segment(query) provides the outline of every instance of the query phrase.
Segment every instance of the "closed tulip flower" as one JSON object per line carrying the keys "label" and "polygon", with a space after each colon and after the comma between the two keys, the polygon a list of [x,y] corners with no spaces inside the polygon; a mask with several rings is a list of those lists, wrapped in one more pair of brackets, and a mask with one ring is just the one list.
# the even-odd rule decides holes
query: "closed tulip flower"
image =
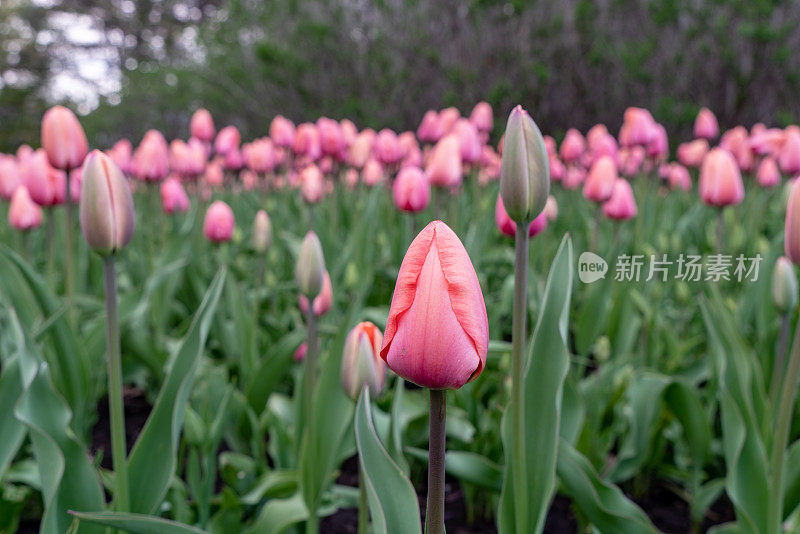
{"label": "closed tulip flower", "polygon": [[469,120],[463,119],[459,119],[454,126],[453,130],[454,134],[458,136],[459,140],[461,159],[463,163],[471,165],[477,163],[480,159],[482,146],[477,128]]}
{"label": "closed tulip flower", "polygon": [[713,112],[707,108],[702,108],[699,112],[695,120],[694,127],[694,133],[695,137],[710,140],[715,139],[719,134],[719,126],[716,118]]}
{"label": "closed tulip flower", "polygon": [[[332,287],[329,273],[325,271],[323,279],[323,284],[320,293],[313,299],[312,310],[315,316],[319,317],[327,313],[330,309],[332,305]],[[298,306],[304,315],[308,313],[308,298],[301,294],[298,298]]]}
{"label": "closed tulip flower", "polygon": [[637,207],[633,192],[630,183],[626,180],[622,178],[617,178],[614,183],[612,194],[610,198],[604,203],[602,208],[605,216],[610,219],[619,221],[632,219],[637,213]]}
{"label": "closed tulip flower", "polygon": [[434,110],[428,110],[424,115],[420,124],[417,130],[417,138],[423,143],[437,143],[443,136],[445,134],[443,125],[439,118],[439,114]]}
{"label": "closed tulip flower", "polygon": [[313,299],[320,293],[324,284],[324,278],[326,271],[324,258],[320,241],[313,231],[309,231],[306,235],[302,243],[295,268],[295,276],[301,295]]}
{"label": "closed tulip flower", "polygon": [[438,117],[441,124],[441,127],[444,135],[451,133],[452,129],[456,122],[461,117],[460,113],[458,109],[454,107],[450,107],[443,109],[439,112]]}
{"label": "closed tulip flower", "polygon": [[470,121],[480,132],[489,133],[493,127],[493,112],[490,104],[486,102],[479,102],[473,109],[470,116]]}
{"label": "closed tulip flower", "polygon": [[162,134],[156,130],[148,130],[134,153],[133,158],[132,167],[133,173],[141,179],[147,181],[159,181],[163,179],[168,175],[169,169],[169,149],[166,141]]}
{"label": "closed tulip flower", "polygon": [[[502,234],[511,237],[515,236],[517,225],[508,215],[503,204],[502,197],[498,195],[495,212],[495,222],[498,229]],[[534,220],[529,223],[528,230],[528,236],[533,237],[542,232],[546,227],[549,220],[547,212],[547,207]]]}
{"label": "closed tulip flower", "polygon": [[127,181],[122,172],[108,156],[95,149],[87,157],[83,167],[82,188],[79,214],[81,229],[88,244],[94,251],[104,256],[114,255],[131,241],[135,226],[135,214],[133,201]]}
{"label": "closed tulip flower", "polygon": [[796,265],[800,265],[800,180],[795,179],[791,186],[785,220],[785,232],[784,243],[785,255]]}
{"label": "closed tulip flower", "polygon": [[458,137],[454,135],[447,135],[435,145],[426,166],[426,171],[430,184],[439,187],[450,188],[458,186],[462,180],[462,167],[460,145]]}
{"label": "closed tulip flower", "polygon": [[551,222],[556,220],[558,216],[558,204],[556,199],[554,196],[550,195],[547,200],[544,212],[546,216],[547,221]]}
{"label": "closed tulip flower", "polygon": [[133,150],[131,142],[127,139],[119,139],[107,153],[119,168],[126,174],[131,171],[131,167],[133,155]]}
{"label": "closed tulip flower", "polygon": [[385,165],[393,165],[399,163],[403,156],[403,148],[396,133],[390,129],[384,128],[376,135],[373,146],[373,155],[378,161]]}
{"label": "closed tulip flower", "polygon": [[80,167],[88,151],[88,145],[84,131],[77,118],[72,111],[61,106],[54,106],[45,113],[42,121],[41,142],[50,164],[55,168],[67,171]]}
{"label": "closed tulip flower", "polygon": [[380,184],[384,179],[384,169],[382,164],[377,160],[373,158],[370,158],[363,167],[361,174],[361,179],[364,184],[370,187]]}
{"label": "closed tulip flower", "polygon": [[550,187],[550,175],[548,158],[543,138],[537,126],[528,114],[519,105],[512,110],[508,120],[505,133],[501,166],[500,190],[506,210],[511,218],[519,223],[531,221],[541,213],[546,203]]}
{"label": "closed tulip flower", "polygon": [[376,136],[375,131],[369,128],[360,132],[356,137],[349,149],[348,158],[348,165],[359,169],[363,167],[371,156],[373,143]]}
{"label": "closed tulip flower", "polygon": [[765,157],[759,165],[757,172],[757,182],[763,187],[773,187],[778,185],[781,179],[781,175],[777,164],[773,158],[769,157]]}
{"label": "closed tulip flower", "polygon": [[379,329],[372,322],[362,322],[355,326],[348,335],[345,341],[342,357],[341,372],[341,381],[343,388],[349,397],[356,401],[364,387],[369,387],[371,398],[377,398],[383,389],[385,381],[385,364],[379,354],[383,338]]}
{"label": "closed tulip flower", "polygon": [[300,187],[301,195],[304,201],[310,204],[315,204],[321,201],[325,195],[324,178],[321,171],[317,166],[312,164],[304,168],[300,174]]}
{"label": "closed tulip flower", "polygon": [[203,228],[204,233],[207,239],[214,243],[228,242],[232,237],[235,226],[235,220],[233,212],[229,205],[222,201],[218,200],[211,204],[208,209],[205,216]]}
{"label": "closed tulip flower", "polygon": [[776,262],[773,273],[772,282],[772,296],[774,305],[781,314],[787,314],[792,312],[798,305],[798,282],[794,268],[790,260],[782,255]]}
{"label": "closed tulip flower", "polygon": [[322,154],[318,129],[311,123],[303,123],[298,126],[295,132],[295,136],[292,148],[294,152],[297,156],[303,157],[312,162],[318,160]]}
{"label": "closed tulip flower", "polygon": [[339,122],[322,116],[316,123],[319,134],[321,148],[323,156],[330,156],[338,160],[342,158],[346,152],[347,146],[343,131]]}
{"label": "closed tulip flower", "polygon": [[275,145],[282,148],[291,148],[293,145],[295,137],[295,126],[291,121],[280,115],[277,115],[272,121],[270,125],[269,132],[270,137]]}
{"label": "closed tulip flower", "polygon": [[14,157],[5,155],[0,155],[0,198],[7,199],[11,198],[18,186],[22,184],[22,180],[17,162]]}
{"label": "closed tulip flower", "polygon": [[169,177],[160,185],[160,191],[162,202],[162,207],[165,213],[169,214],[180,213],[185,213],[189,208],[190,203],[184,187],[176,177]]}
{"label": "closed tulip flower", "polygon": [[208,110],[201,108],[193,113],[190,123],[190,128],[191,136],[204,142],[209,143],[213,141],[216,132],[214,122],[212,116]]}
{"label": "closed tulip flower", "polygon": [[259,210],[256,215],[254,221],[252,244],[254,251],[260,254],[265,253],[271,245],[272,241],[272,225],[269,216],[265,210]]}
{"label": "closed tulip flower", "polygon": [[592,166],[586,178],[583,188],[583,196],[592,202],[602,203],[606,201],[611,197],[618,179],[617,167],[612,158],[608,156],[603,156]]}
{"label": "closed tulip flower", "polygon": [[62,204],[66,196],[66,176],[63,172],[52,167],[48,162],[46,155],[42,149],[38,149],[32,154],[22,159],[20,163],[20,169],[22,181],[27,188],[32,199],[41,206],[48,207]]}
{"label": "closed tulip flower", "polygon": [[794,127],[790,127],[786,129],[785,139],[778,153],[778,163],[782,172],[789,175],[794,175],[800,172],[800,128]]}
{"label": "closed tulip flower", "polygon": [[395,205],[399,210],[414,213],[422,211],[428,206],[430,199],[430,186],[427,178],[421,169],[414,167],[404,167],[398,174],[393,185],[393,198]]}
{"label": "closed tulip flower", "polygon": [[566,163],[573,163],[578,161],[586,148],[585,140],[578,130],[570,128],[567,132],[560,148],[560,155],[562,160]]}
{"label": "closed tulip flower", "polygon": [[238,130],[235,126],[229,125],[220,130],[214,142],[214,149],[216,153],[226,155],[230,152],[240,149],[241,136]]}
{"label": "closed tulip flower", "polygon": [[669,168],[668,175],[668,181],[671,189],[679,189],[685,191],[692,189],[692,181],[688,170],[683,165],[676,163],[672,163]]}
{"label": "closed tulip flower", "polygon": [[677,158],[680,163],[687,167],[700,167],[705,157],[709,150],[709,145],[707,140],[703,139],[697,139],[690,142],[682,143],[677,147]]}
{"label": "closed tulip flower", "polygon": [[656,123],[651,114],[648,110],[642,108],[630,107],[624,112],[623,125],[619,134],[619,141],[622,146],[648,146],[653,137],[656,133],[655,128]]}
{"label": "closed tulip flower", "polygon": [[484,300],[477,277],[469,257],[460,240],[447,225],[440,221],[433,221],[413,240],[400,267],[380,356],[396,374],[421,386],[433,389],[457,389],[480,374],[484,367],[488,346],[488,324]]}
{"label": "closed tulip flower", "polygon": [[8,220],[10,225],[14,228],[21,231],[27,231],[35,228],[41,225],[42,219],[42,209],[31,198],[25,185],[19,185],[12,195],[8,213]]}
{"label": "closed tulip flower", "polygon": [[706,204],[718,207],[739,204],[744,196],[744,187],[739,169],[732,155],[723,149],[715,148],[708,153],[702,164],[698,186],[700,197]]}

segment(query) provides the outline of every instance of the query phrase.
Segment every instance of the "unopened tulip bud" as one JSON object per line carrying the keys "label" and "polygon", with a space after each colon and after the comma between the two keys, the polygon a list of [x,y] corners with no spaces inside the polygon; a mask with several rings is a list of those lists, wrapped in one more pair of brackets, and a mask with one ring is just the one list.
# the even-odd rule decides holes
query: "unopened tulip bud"
{"label": "unopened tulip bud", "polygon": [[83,162],[88,150],[87,140],[84,131],[77,118],[71,110],[61,106],[54,106],[45,113],[42,122],[41,141],[50,164],[57,169],[68,170],[78,168]]}
{"label": "unopened tulip bud", "polygon": [[772,292],[773,302],[778,311],[782,314],[787,314],[793,311],[798,305],[798,282],[794,267],[788,258],[781,256],[776,262],[773,273],[772,284]]}
{"label": "unopened tulip bud", "polygon": [[211,204],[208,209],[205,216],[203,228],[204,233],[207,239],[214,243],[220,243],[230,241],[233,235],[235,227],[235,218],[232,210],[229,205],[222,201],[218,200]]}
{"label": "unopened tulip bud", "polygon": [[312,299],[316,297],[321,291],[324,283],[325,265],[321,244],[317,236],[313,231],[309,231],[304,238],[297,260],[295,271],[296,280],[301,294],[307,298]]}
{"label": "unopened tulip bud", "polygon": [[524,223],[531,221],[544,209],[549,193],[550,179],[548,158],[543,138],[537,126],[520,105],[512,110],[509,117],[505,134],[501,168],[500,188],[506,210],[510,217],[517,222]]}
{"label": "unopened tulip bud", "polygon": [[272,242],[272,227],[270,219],[265,210],[259,210],[256,215],[254,222],[253,233],[253,240],[252,242],[253,248],[257,253],[262,254],[268,250]]}
{"label": "unopened tulip bud", "polygon": [[127,181],[122,172],[109,156],[95,149],[87,157],[83,167],[82,188],[79,215],[82,232],[87,242],[92,249],[102,255],[112,255],[127,245],[131,240],[135,226],[135,214],[133,201]]}
{"label": "unopened tulip bud", "polygon": [[350,398],[355,401],[365,386],[369,388],[371,397],[376,398],[382,391],[385,380],[385,364],[379,355],[383,337],[379,329],[372,322],[362,322],[352,329],[346,339],[342,356],[341,379],[343,388]]}

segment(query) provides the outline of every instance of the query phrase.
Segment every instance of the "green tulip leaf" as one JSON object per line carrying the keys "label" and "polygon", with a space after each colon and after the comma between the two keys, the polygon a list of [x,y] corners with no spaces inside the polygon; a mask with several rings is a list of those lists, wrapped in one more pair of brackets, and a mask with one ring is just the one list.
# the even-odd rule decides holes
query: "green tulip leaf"
{"label": "green tulip leaf", "polygon": [[206,534],[203,530],[163,518],[140,514],[111,512],[86,513],[70,511],[70,514],[82,521],[114,528],[134,534]]}

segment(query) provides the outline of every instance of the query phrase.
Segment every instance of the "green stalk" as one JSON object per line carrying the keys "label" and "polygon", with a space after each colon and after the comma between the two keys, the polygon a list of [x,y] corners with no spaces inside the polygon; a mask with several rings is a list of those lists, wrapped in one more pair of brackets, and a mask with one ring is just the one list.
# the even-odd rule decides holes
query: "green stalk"
{"label": "green stalk", "polygon": [[66,210],[65,215],[66,219],[65,230],[65,266],[64,268],[66,280],[65,284],[67,305],[67,315],[69,322],[73,327],[75,326],[74,299],[74,252],[73,248],[74,208],[70,191],[70,169],[67,169],[66,188],[66,197],[65,202]]}
{"label": "green stalk", "polygon": [[785,381],[783,385],[776,423],[770,466],[771,481],[769,505],[770,534],[777,534],[781,533],[781,523],[783,512],[783,481],[784,455],[788,444],[791,421],[800,373],[800,322],[796,328],[787,371],[785,375]]}
{"label": "green stalk", "polygon": [[117,284],[114,255],[104,259],[104,269],[106,312],[106,326],[108,353],[108,392],[113,464],[115,475],[116,491],[114,497],[115,507],[118,512],[127,512],[129,508],[129,494],[124,412],[123,407],[121,359],[117,304]]}
{"label": "green stalk", "polygon": [[517,529],[521,529],[527,525],[527,504],[526,500],[527,492],[526,465],[524,435],[524,416],[523,377],[525,365],[527,299],[528,229],[529,222],[517,222],[515,240],[515,278],[513,308],[512,335],[512,380],[511,403],[512,442],[511,467],[513,471],[514,506]]}
{"label": "green stalk", "polygon": [[47,278],[51,289],[55,290],[55,252],[54,241],[55,225],[53,209],[51,208],[46,211],[46,243],[48,258]]}
{"label": "green stalk", "polygon": [[780,380],[783,375],[785,368],[786,344],[787,346],[789,327],[789,318],[788,314],[782,314],[781,325],[776,357],[773,362],[772,378],[770,384],[769,396],[770,400],[770,405],[774,410],[777,406],[778,393],[781,382]]}
{"label": "green stalk", "polygon": [[716,242],[716,250],[717,254],[721,254],[723,248],[724,232],[724,217],[723,208],[719,208],[718,211],[717,221]]}
{"label": "green stalk", "polygon": [[[316,379],[317,347],[317,331],[316,318],[313,311],[313,299],[309,299],[309,306],[306,314],[307,328],[307,351],[305,357],[305,362],[303,396],[304,402],[303,416],[304,432],[309,429],[312,413],[312,402]],[[318,520],[316,510],[309,510],[309,515],[306,525],[306,534],[317,534],[318,530]]]}
{"label": "green stalk", "polygon": [[366,488],[362,467],[359,464],[359,496],[358,519],[358,534],[368,534],[369,524],[369,515]]}
{"label": "green stalk", "polygon": [[445,445],[446,390],[430,389],[429,445],[428,480],[428,490],[426,512],[426,534],[444,534],[444,487]]}

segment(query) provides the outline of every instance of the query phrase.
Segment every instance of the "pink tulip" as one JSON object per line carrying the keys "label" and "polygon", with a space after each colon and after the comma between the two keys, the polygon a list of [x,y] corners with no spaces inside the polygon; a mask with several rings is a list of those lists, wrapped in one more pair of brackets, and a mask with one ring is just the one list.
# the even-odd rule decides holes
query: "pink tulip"
{"label": "pink tulip", "polygon": [[350,189],[354,189],[357,185],[359,180],[359,172],[353,168],[348,168],[345,173],[345,182],[346,186]]}
{"label": "pink tulip", "polygon": [[773,158],[769,157],[765,157],[759,165],[757,172],[757,180],[760,186],[768,188],[776,186],[780,183],[781,177],[780,171],[777,164]]}
{"label": "pink tulip", "polygon": [[586,145],[583,137],[577,129],[570,128],[567,132],[560,148],[560,155],[562,160],[567,164],[577,162],[581,157],[586,148]]}
{"label": "pink tulip", "polygon": [[82,187],[83,167],[79,167],[70,171],[69,176],[70,192],[70,196],[72,203],[77,204],[80,202]]}
{"label": "pink tulip", "polygon": [[233,151],[237,151],[241,142],[241,136],[238,130],[235,126],[229,125],[220,130],[214,142],[214,149],[216,153],[226,155]]}
{"label": "pink tulip", "polygon": [[126,174],[131,172],[132,157],[133,151],[131,142],[127,139],[120,139],[115,143],[111,149],[107,151],[108,155],[121,170]]}
{"label": "pink tulip", "polygon": [[730,153],[720,148],[714,148],[708,153],[703,162],[701,168],[698,188],[701,199],[708,205],[719,207],[738,204],[742,201],[744,194],[744,187],[739,169]]}
{"label": "pink tulip", "polygon": [[348,165],[359,169],[363,167],[372,154],[372,149],[376,134],[374,130],[367,128],[358,134],[350,147],[348,155]]}
{"label": "pink tulip", "polygon": [[64,173],[50,166],[46,154],[42,149],[38,149],[30,156],[22,160],[19,167],[23,182],[33,200],[41,206],[46,207],[63,204],[66,194],[66,177]]}
{"label": "pink tulip", "polygon": [[694,127],[694,137],[713,141],[719,134],[719,126],[716,118],[713,112],[707,108],[703,107],[699,112],[695,120]]}
{"label": "pink tulip", "polygon": [[373,154],[378,161],[386,165],[393,165],[400,162],[403,156],[403,150],[396,133],[389,129],[384,128],[376,135],[373,146]]}
{"label": "pink tulip", "polygon": [[763,128],[759,129],[754,127],[749,142],[751,150],[757,155],[762,156],[769,155],[777,157],[786,139],[786,131],[774,128],[770,129]]}
{"label": "pink tulip", "polygon": [[642,167],[645,162],[646,152],[644,148],[640,145],[636,145],[634,146],[626,147],[621,150],[619,154],[620,166],[620,171],[624,176],[633,177],[642,170],[647,171]]}
{"label": "pink tulip", "polygon": [[656,123],[649,111],[642,108],[630,107],[624,112],[623,125],[619,134],[619,144],[626,147],[637,146],[645,146],[649,145],[654,135],[656,135]]}
{"label": "pink tulip", "polygon": [[303,361],[308,349],[307,343],[303,342],[298,347],[293,354],[294,361],[299,363]]}
{"label": "pink tulip", "polygon": [[215,126],[211,113],[205,109],[201,108],[193,113],[190,123],[190,130],[191,136],[196,138],[206,143],[210,143],[214,140],[215,130]]}
{"label": "pink tulip", "polygon": [[400,376],[421,386],[433,389],[457,389],[480,374],[484,367],[488,348],[488,321],[482,292],[469,256],[455,233],[442,221],[433,221],[425,227],[410,245],[399,271],[380,355],[390,368]]}
{"label": "pink tulip", "polygon": [[384,181],[384,169],[382,164],[374,158],[370,158],[363,167],[361,175],[361,179],[364,184],[370,187],[380,184]]}
{"label": "pink tulip", "polygon": [[219,187],[223,185],[224,181],[223,161],[216,159],[206,167],[204,175],[206,184],[211,187]]}
{"label": "pink tulip", "polygon": [[319,132],[315,125],[311,123],[302,123],[297,128],[295,134],[294,142],[292,146],[294,153],[299,156],[304,157],[310,162],[317,161],[321,156],[322,152],[320,143]]}
{"label": "pink tulip", "polygon": [[148,130],[136,150],[133,157],[133,173],[137,175],[140,179],[147,181],[159,181],[165,178],[169,171],[169,149],[166,140],[160,132],[156,130]]}
{"label": "pink tulip", "polygon": [[777,161],[780,168],[783,173],[789,175],[794,175],[800,172],[800,128],[794,127],[790,127],[785,130],[785,138],[777,156]]}
{"label": "pink tulip", "polygon": [[[510,217],[506,211],[503,203],[501,195],[498,195],[495,212],[495,222],[498,229],[502,234],[511,237],[515,237],[517,225]],[[528,233],[530,237],[534,237],[546,228],[548,220],[547,206],[543,211],[529,223]]]}
{"label": "pink tulip", "polygon": [[433,144],[438,142],[444,135],[444,128],[437,112],[433,110],[428,110],[424,115],[422,120],[417,130],[417,137],[421,142]]}
{"label": "pink tulip", "polygon": [[275,167],[275,155],[272,141],[268,138],[262,138],[243,145],[242,150],[242,155],[246,166],[255,173],[263,174],[272,171]]}
{"label": "pink tulip", "polygon": [[480,158],[482,146],[477,128],[469,120],[463,119],[459,119],[455,124],[453,128],[453,132],[459,139],[461,159],[463,163],[470,165],[477,163]]}
{"label": "pink tulip", "polygon": [[676,163],[672,163],[669,168],[668,177],[669,184],[671,189],[679,189],[685,191],[692,189],[692,181],[688,170],[683,165]]}
{"label": "pink tulip", "polygon": [[211,204],[208,209],[205,216],[203,229],[205,235],[208,240],[214,243],[219,243],[229,241],[232,237],[235,225],[235,220],[233,212],[227,203],[218,200]]}
{"label": "pink tulip", "polygon": [[785,220],[785,230],[784,245],[785,255],[796,265],[800,265],[800,180],[795,179],[791,186],[791,190],[788,203]]}
{"label": "pink tulip", "polygon": [[586,177],[586,172],[582,167],[576,166],[568,166],[562,179],[562,184],[565,189],[572,190],[576,189],[582,185]]}
{"label": "pink tulip", "polygon": [[603,156],[592,166],[586,178],[583,188],[583,196],[589,200],[595,202],[602,203],[610,198],[615,188],[615,184],[618,179],[618,174],[616,165],[611,157],[607,156]]}
{"label": "pink tulip", "polygon": [[67,171],[80,167],[88,151],[88,144],[84,131],[77,118],[72,111],[61,106],[54,106],[45,113],[42,121],[41,142],[50,164],[55,168]]}
{"label": "pink tulip", "polygon": [[618,178],[614,183],[613,192],[611,196],[603,205],[603,212],[606,217],[613,220],[627,220],[636,216],[637,212],[637,207],[630,183],[626,179]]}
{"label": "pink tulip", "polygon": [[379,355],[383,337],[379,329],[372,322],[361,322],[352,329],[346,338],[342,357],[341,374],[342,387],[351,399],[356,400],[364,387],[368,387],[372,398],[377,398],[384,386],[386,365]]}
{"label": "pink tulip", "polygon": [[319,134],[322,154],[338,160],[342,160],[347,150],[347,146],[343,131],[339,122],[322,116],[316,123]]}
{"label": "pink tulip", "polygon": [[15,154],[17,159],[21,160],[32,155],[34,151],[30,146],[26,144],[21,144],[17,149]]}
{"label": "pink tulip", "polygon": [[460,144],[458,138],[454,135],[447,135],[435,145],[426,166],[426,171],[430,184],[439,187],[454,187],[460,184],[462,180],[462,169]]}
{"label": "pink tulip", "polygon": [[324,180],[322,173],[316,165],[312,164],[304,168],[300,173],[300,189],[301,195],[304,201],[310,204],[315,204],[321,201],[325,195]]}
{"label": "pink tulip", "polygon": [[709,145],[707,140],[703,139],[697,139],[690,142],[682,143],[677,147],[677,157],[679,162],[686,167],[701,167],[705,157],[709,150]]}
{"label": "pink tulip", "polygon": [[270,125],[269,131],[269,135],[275,145],[282,148],[292,148],[295,138],[295,126],[291,121],[280,115],[274,117]]}
{"label": "pink tulip", "polygon": [[5,155],[0,155],[0,198],[10,199],[17,188],[22,182],[18,165],[14,157]]}
{"label": "pink tulip", "polygon": [[416,167],[404,167],[398,174],[393,185],[393,198],[395,205],[399,210],[412,213],[423,211],[428,206],[430,198],[430,186],[427,178],[422,170]]}
{"label": "pink tulip", "polygon": [[594,134],[588,144],[590,160],[589,165],[590,166],[604,156],[611,157],[615,163],[619,164],[619,150],[616,139],[606,132],[607,133]]}
{"label": "pink tulip", "polygon": [[549,164],[551,181],[561,181],[566,173],[566,169],[564,165],[561,161],[557,156],[549,156]]}
{"label": "pink tulip", "polygon": [[162,206],[165,213],[169,214],[180,213],[184,213],[188,210],[190,203],[184,188],[178,179],[174,177],[170,177],[163,181],[160,187],[160,191],[162,202]]}
{"label": "pink tulip", "polygon": [[547,223],[552,222],[556,220],[558,216],[558,204],[556,199],[554,196],[550,195],[547,200],[544,211],[546,217]]}
{"label": "pink tulip", "polygon": [[454,107],[449,107],[440,111],[438,115],[442,130],[442,135],[446,135],[450,133],[457,120],[461,117],[459,110]]}
{"label": "pink tulip", "polygon": [[358,134],[358,130],[356,126],[353,122],[348,119],[341,119],[340,124],[345,143],[345,148],[349,148],[355,140]]}
{"label": "pink tulip", "polygon": [[[312,308],[315,316],[319,317],[326,314],[330,309],[332,305],[332,287],[329,274],[326,270],[324,274],[323,284],[320,293],[314,298]],[[298,305],[304,316],[308,313],[308,298],[302,294],[298,296]]]}
{"label": "pink tulip", "polygon": [[656,160],[657,161],[662,161],[666,159],[669,153],[668,136],[665,128],[660,124],[656,124],[653,135],[646,148],[647,156]]}
{"label": "pink tulip", "polygon": [[489,133],[493,128],[493,112],[490,104],[486,102],[479,102],[473,109],[470,116],[470,121],[476,128],[480,132]]}
{"label": "pink tulip", "polygon": [[19,185],[12,195],[8,213],[8,220],[10,225],[14,228],[21,231],[27,231],[40,226],[42,219],[42,210],[31,198],[25,185]]}

